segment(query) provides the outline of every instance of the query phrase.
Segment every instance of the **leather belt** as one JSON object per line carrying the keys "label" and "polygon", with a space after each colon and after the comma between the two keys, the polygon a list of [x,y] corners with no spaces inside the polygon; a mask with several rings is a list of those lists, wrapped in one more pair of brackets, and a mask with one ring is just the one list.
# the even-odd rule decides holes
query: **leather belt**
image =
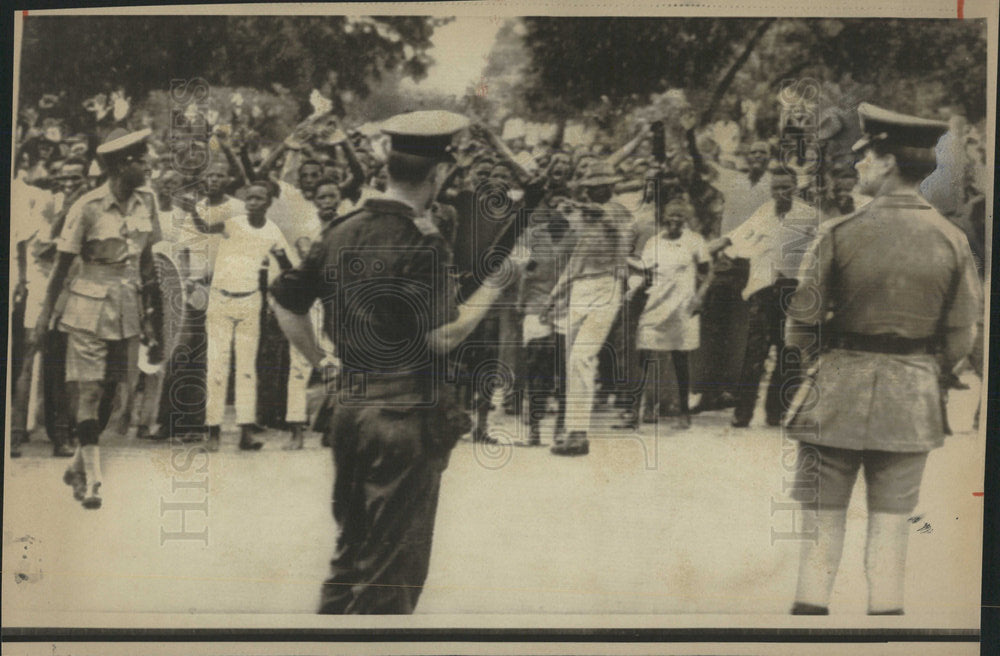
{"label": "leather belt", "polygon": [[829,341],[829,346],[833,348],[900,355],[929,354],[936,352],[938,340],[932,337],[924,338],[906,338],[891,333],[882,334],[842,333],[832,337]]}
{"label": "leather belt", "polygon": [[229,298],[245,298],[259,293],[259,290],[253,290],[245,292],[231,292],[223,289],[213,288],[215,292],[216,291],[222,295]]}

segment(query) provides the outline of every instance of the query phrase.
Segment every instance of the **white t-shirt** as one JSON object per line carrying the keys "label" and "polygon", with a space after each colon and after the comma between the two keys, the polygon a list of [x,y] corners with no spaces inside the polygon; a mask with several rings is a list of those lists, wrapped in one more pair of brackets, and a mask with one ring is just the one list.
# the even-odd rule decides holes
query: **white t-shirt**
{"label": "white t-shirt", "polygon": [[[174,233],[176,243],[175,250],[188,250],[189,279],[199,279],[212,274],[221,238],[218,234],[208,234],[199,232],[190,216],[186,216],[179,228]],[[242,201],[227,195],[224,201],[217,205],[209,205],[206,199],[201,199],[196,205],[196,210],[204,222],[210,226],[222,223],[234,217],[245,214],[246,210]]]}
{"label": "white t-shirt", "polygon": [[290,183],[283,181],[279,181],[280,195],[272,201],[266,215],[268,221],[276,225],[290,244],[295,244],[302,236],[307,237],[313,242],[317,241],[322,230],[322,224],[318,216],[317,210],[313,202],[305,198],[300,190]]}
{"label": "white t-shirt", "polygon": [[259,272],[261,268],[270,268],[270,278],[276,277],[279,268],[276,263],[269,267],[270,260],[274,259],[271,253],[272,249],[283,249],[294,266],[299,259],[289,246],[284,236],[275,224],[268,220],[259,229],[249,224],[246,214],[226,220],[225,231],[221,234],[215,261],[215,269],[211,287],[233,293],[244,293],[256,290],[259,286]]}

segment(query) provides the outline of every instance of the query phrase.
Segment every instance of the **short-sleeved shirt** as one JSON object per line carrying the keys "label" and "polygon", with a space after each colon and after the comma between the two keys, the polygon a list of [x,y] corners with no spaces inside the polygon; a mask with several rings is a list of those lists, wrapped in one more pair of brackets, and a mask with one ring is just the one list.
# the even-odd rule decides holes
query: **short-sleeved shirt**
{"label": "short-sleeved shirt", "polygon": [[152,193],[137,189],[123,204],[117,200],[108,186],[104,185],[82,196],[68,211],[64,227],[57,241],[57,247],[60,252],[78,255],[81,261],[79,272],[69,283],[67,298],[59,328],[87,332],[108,340],[126,339],[140,333],[141,305],[139,299],[140,274],[139,267],[141,253],[160,239],[160,230]]}
{"label": "short-sleeved shirt", "polygon": [[689,305],[696,293],[697,264],[708,261],[705,239],[699,234],[685,228],[678,239],[670,239],[662,232],[646,242],[642,255],[643,264],[652,271],[652,284],[647,291],[648,297],[638,324],[638,348],[656,350],[692,350],[698,347],[699,319],[690,313]]}
{"label": "short-sleeved shirt", "polygon": [[301,237],[306,237],[315,242],[322,229],[322,223],[318,216],[318,212],[313,202],[305,197],[300,190],[290,183],[283,181],[279,181],[280,193],[278,197],[274,198],[267,212],[267,218],[281,230],[289,244],[295,244]]}
{"label": "short-sleeved shirt", "polygon": [[940,330],[974,325],[981,311],[980,298],[981,291],[968,241],[964,234],[918,195],[912,194],[881,196],[851,215],[822,224],[819,235],[803,259],[799,274],[801,291],[792,296],[789,313],[797,322],[808,324],[824,323],[824,327],[836,333],[889,334],[914,339],[934,337]]}
{"label": "short-sleeved shirt", "polygon": [[[950,329],[971,329],[981,314],[979,283],[966,237],[917,194],[883,195],[853,214],[824,223],[810,251],[803,257],[798,286],[788,306],[789,326],[822,324],[821,336],[851,333],[921,339],[947,334]],[[939,365],[934,354],[920,353],[901,355],[832,348],[819,356],[814,387],[821,392],[816,403],[804,405],[793,413],[789,426],[804,441],[843,449],[921,452],[941,446],[944,438],[939,389]]]}
{"label": "short-sleeved shirt", "polygon": [[280,230],[271,222],[265,218],[263,226],[257,227],[251,225],[246,215],[240,215],[226,220],[224,232],[220,236],[211,287],[233,293],[244,294],[259,289],[259,273],[262,268],[268,268],[272,278],[276,276],[277,266],[270,267],[270,260],[274,259],[273,251],[282,250],[293,264],[298,258],[289,246]]}
{"label": "short-sleeved shirt", "polygon": [[450,249],[428,216],[417,217],[411,206],[392,199],[369,199],[360,210],[329,224],[302,264],[281,274],[271,287],[272,298],[289,311],[305,315],[318,298],[324,305],[324,330],[337,347],[347,384],[355,384],[357,375],[373,374],[382,378],[389,377],[414,387],[427,386],[439,361],[426,344],[429,331],[458,318]]}
{"label": "short-sleeved shirt", "polygon": [[568,273],[571,280],[615,274],[619,269],[624,274],[628,256],[633,254],[635,239],[635,221],[631,213],[618,203],[610,202],[602,205],[604,215],[598,220],[577,219],[571,218],[571,225],[575,242],[573,254],[568,265]]}
{"label": "short-sleeved shirt", "polygon": [[725,203],[723,207],[720,230],[721,234],[726,234],[738,228],[746,221],[763,205],[771,200],[771,174],[766,171],[756,183],[752,183],[747,173],[721,167],[715,167],[718,175],[715,185],[724,197]]}
{"label": "short-sleeved shirt", "polygon": [[[187,250],[188,256],[189,278],[194,279],[210,278],[213,274],[219,246],[222,238],[218,233],[204,233],[198,230],[191,216],[186,216],[178,235],[178,246]],[[223,223],[236,216],[244,215],[246,211],[244,203],[235,197],[225,196],[222,202],[215,204],[209,204],[206,198],[200,199],[195,208],[200,218],[209,226]]]}
{"label": "short-sleeved shirt", "polygon": [[817,209],[799,201],[793,201],[791,208],[782,216],[778,216],[775,210],[775,202],[772,200],[763,205],[748,219],[728,235],[732,243],[727,252],[735,256],[748,259],[750,264],[748,281],[743,291],[743,297],[746,301],[756,292],[775,283],[779,276],[793,278],[797,275],[803,255],[812,243],[820,218]]}

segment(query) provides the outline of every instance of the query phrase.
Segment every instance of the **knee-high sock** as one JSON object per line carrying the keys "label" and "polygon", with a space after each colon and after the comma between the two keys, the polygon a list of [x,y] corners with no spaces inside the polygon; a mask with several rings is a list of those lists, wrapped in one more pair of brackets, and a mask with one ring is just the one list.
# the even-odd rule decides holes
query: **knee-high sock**
{"label": "knee-high sock", "polygon": [[802,533],[810,533],[815,530],[816,540],[805,540],[801,545],[798,583],[795,601],[801,603],[824,607],[828,606],[831,593],[841,559],[845,533],[846,513],[846,509],[822,509],[815,511],[804,510],[802,514]]}
{"label": "knee-high sock", "polygon": [[102,482],[102,473],[100,463],[99,447],[95,444],[81,445],[81,452],[87,484],[89,485]]}
{"label": "knee-high sock", "polygon": [[908,541],[908,526],[907,515],[887,513],[871,512],[868,518],[868,531],[865,558],[865,566],[869,589],[869,612],[881,612],[903,609],[904,597],[905,569]]}

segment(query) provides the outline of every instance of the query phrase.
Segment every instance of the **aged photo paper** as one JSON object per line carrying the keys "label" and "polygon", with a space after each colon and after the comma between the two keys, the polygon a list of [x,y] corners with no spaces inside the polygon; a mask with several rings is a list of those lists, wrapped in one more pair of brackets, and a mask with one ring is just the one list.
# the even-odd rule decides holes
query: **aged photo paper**
{"label": "aged photo paper", "polygon": [[470,3],[228,4],[14,11],[6,429],[3,490],[3,636],[10,654],[409,653],[979,653],[982,564],[987,402],[997,46],[997,8],[988,0],[616,3],[491,1]]}

